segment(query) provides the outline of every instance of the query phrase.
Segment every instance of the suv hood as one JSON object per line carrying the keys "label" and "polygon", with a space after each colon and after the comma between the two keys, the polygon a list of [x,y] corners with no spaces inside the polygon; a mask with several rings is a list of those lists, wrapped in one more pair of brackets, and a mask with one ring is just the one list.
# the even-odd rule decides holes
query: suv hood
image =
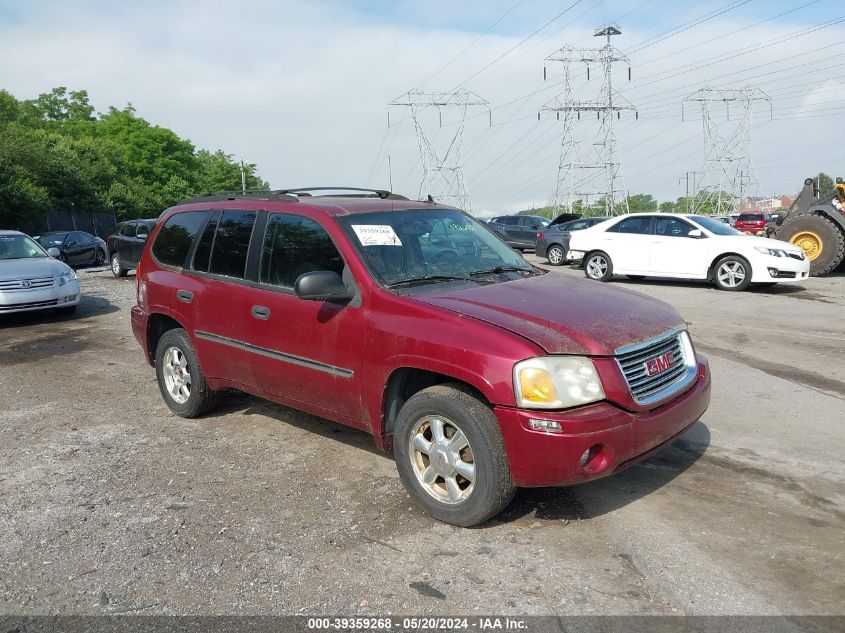
{"label": "suv hood", "polygon": [[25,278],[44,277],[60,275],[69,268],[66,264],[50,257],[31,258],[0,260],[0,280],[9,280]]}
{"label": "suv hood", "polygon": [[685,323],[676,310],[666,303],[639,293],[584,279],[577,279],[556,273],[548,273],[535,277],[450,291],[415,295],[413,299],[481,320],[513,332],[530,340],[551,354],[571,354],[601,356],[612,356],[618,348],[654,338],[674,329],[684,327]]}

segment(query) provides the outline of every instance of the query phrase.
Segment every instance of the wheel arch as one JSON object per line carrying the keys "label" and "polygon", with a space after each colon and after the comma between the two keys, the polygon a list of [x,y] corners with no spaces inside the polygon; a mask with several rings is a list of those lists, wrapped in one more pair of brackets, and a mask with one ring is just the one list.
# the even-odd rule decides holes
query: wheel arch
{"label": "wheel arch", "polygon": [[171,316],[163,313],[153,313],[148,317],[147,326],[147,353],[150,364],[154,365],[155,361],[155,353],[158,343],[163,335],[168,331],[175,329],[186,329],[183,324]]}
{"label": "wheel arch", "polygon": [[748,256],[742,254],[734,251],[729,251],[727,252],[723,252],[717,255],[710,263],[707,272],[707,280],[712,282],[714,277],[716,264],[725,257],[732,256],[739,257],[748,263],[750,270],[753,276],[753,266]]}
{"label": "wheel arch", "polygon": [[490,402],[481,389],[461,378],[448,374],[412,366],[403,366],[393,370],[388,377],[383,391],[382,414],[382,424],[381,435],[386,436],[391,436],[394,430],[398,414],[405,402],[417,393],[431,386],[443,384],[452,384],[474,396],[487,406],[490,406]]}

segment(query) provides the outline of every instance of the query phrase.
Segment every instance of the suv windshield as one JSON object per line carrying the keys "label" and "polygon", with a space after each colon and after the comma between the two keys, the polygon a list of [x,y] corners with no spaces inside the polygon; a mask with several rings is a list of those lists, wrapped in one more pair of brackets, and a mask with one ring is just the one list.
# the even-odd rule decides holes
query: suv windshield
{"label": "suv windshield", "polygon": [[700,226],[717,235],[743,235],[741,232],[722,222],[709,217],[697,215],[689,216],[688,217]]}
{"label": "suv windshield", "polygon": [[19,259],[43,257],[48,257],[43,249],[37,245],[37,243],[30,238],[24,235],[0,235],[0,260],[9,259]]}
{"label": "suv windshield", "polygon": [[466,283],[491,283],[542,273],[500,240],[487,228],[462,212],[445,209],[426,209],[420,210],[363,213],[342,217],[337,220],[345,229],[374,277],[385,286],[395,288],[434,284],[451,281],[462,281]]}

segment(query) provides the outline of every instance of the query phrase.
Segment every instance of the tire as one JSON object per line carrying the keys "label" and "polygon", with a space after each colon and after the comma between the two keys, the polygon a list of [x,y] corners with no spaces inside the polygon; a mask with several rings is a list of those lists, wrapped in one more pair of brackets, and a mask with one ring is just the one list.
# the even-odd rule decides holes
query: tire
{"label": "tire", "polygon": [[68,316],[74,314],[78,306],[74,305],[72,306],[68,306],[54,309],[57,315]]}
{"label": "tire", "polygon": [[748,261],[744,258],[737,255],[727,255],[717,261],[712,270],[712,278],[713,282],[718,289],[728,291],[743,291],[751,285],[752,270]]}
{"label": "tire", "polygon": [[100,249],[98,249],[95,254],[93,265],[99,267],[103,265],[106,260],[106,253]]}
{"label": "tire", "polygon": [[[458,385],[437,385],[418,392],[405,403],[398,415],[394,436],[394,454],[399,475],[410,496],[427,514],[442,522],[464,527],[478,525],[500,513],[511,501],[516,489],[513,483],[498,422],[490,408]],[[456,448],[450,445],[459,432],[467,442]],[[429,472],[433,478],[430,484],[423,483],[423,474]],[[441,438],[438,453],[431,452],[439,434]],[[421,447],[427,441],[427,449]]]}
{"label": "tire", "polygon": [[803,215],[787,221],[780,227],[777,233],[778,239],[801,246],[810,260],[810,276],[818,276],[828,274],[837,268],[845,259],[845,233],[832,221],[825,217],[817,215]]}
{"label": "tire", "polygon": [[562,265],[565,261],[565,254],[561,246],[555,244],[548,248],[546,256],[550,265],[557,266]]}
{"label": "tire", "polygon": [[583,260],[585,275],[589,278],[597,281],[608,282],[613,276],[613,266],[612,261],[608,255],[602,251],[596,251],[586,255]]}
{"label": "tire", "polygon": [[122,266],[119,253],[115,252],[111,258],[111,270],[114,277],[118,278],[125,277],[127,274],[128,270]]}
{"label": "tire", "polygon": [[155,365],[158,384],[164,401],[173,413],[183,418],[193,418],[201,416],[215,407],[218,401],[218,394],[209,388],[200,368],[199,363],[186,331],[180,327],[166,331],[157,344],[155,358]]}
{"label": "tire", "polygon": [[626,277],[631,280],[637,281],[645,279],[645,275],[633,275],[628,274]]}

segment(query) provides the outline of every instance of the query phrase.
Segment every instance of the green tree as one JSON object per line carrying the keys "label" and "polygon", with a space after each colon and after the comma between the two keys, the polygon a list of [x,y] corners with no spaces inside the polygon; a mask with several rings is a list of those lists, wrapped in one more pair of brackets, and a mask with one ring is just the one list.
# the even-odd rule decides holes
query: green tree
{"label": "green tree", "polygon": [[658,208],[658,202],[651,194],[636,194],[634,195],[629,195],[627,198],[630,213],[656,211]]}

